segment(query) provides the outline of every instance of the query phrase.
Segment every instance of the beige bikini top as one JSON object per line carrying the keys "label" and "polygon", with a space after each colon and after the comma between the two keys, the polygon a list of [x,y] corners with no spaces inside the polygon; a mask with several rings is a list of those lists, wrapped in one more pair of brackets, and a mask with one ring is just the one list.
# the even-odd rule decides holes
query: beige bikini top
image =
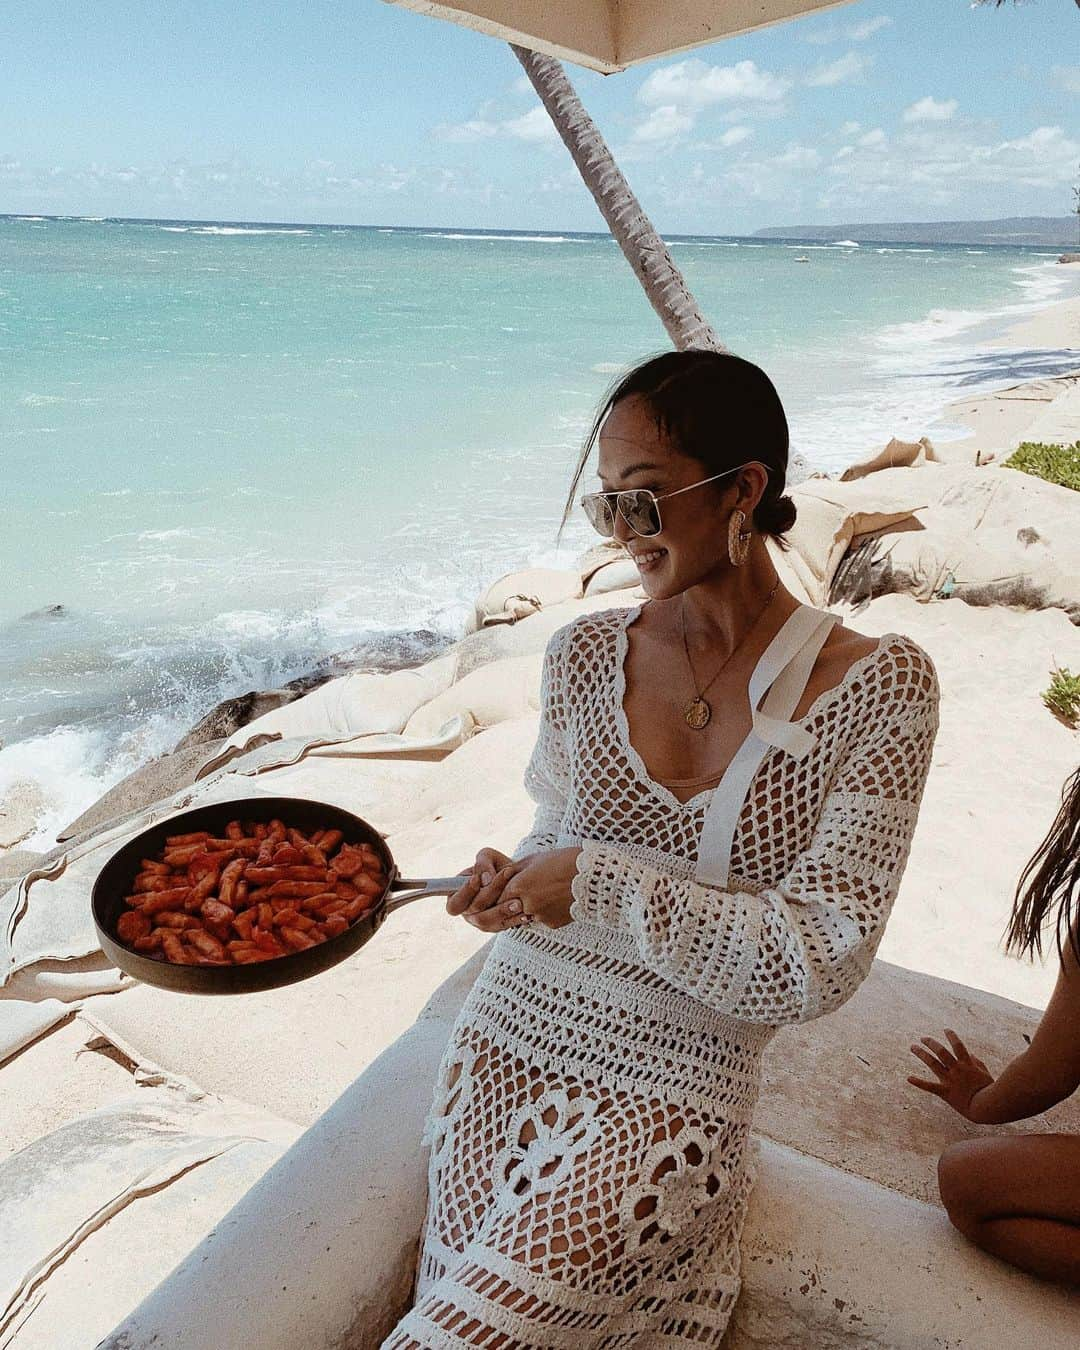
{"label": "beige bikini top", "polygon": [[656,783],[669,788],[702,788],[717,785],[720,781],[723,775],[714,773],[695,778],[669,779],[655,778]]}

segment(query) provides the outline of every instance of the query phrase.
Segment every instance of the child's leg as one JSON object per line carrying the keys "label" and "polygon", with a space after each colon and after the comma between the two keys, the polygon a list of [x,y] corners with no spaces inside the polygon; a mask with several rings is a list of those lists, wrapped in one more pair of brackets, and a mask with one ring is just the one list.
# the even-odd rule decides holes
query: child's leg
{"label": "child's leg", "polygon": [[974,1245],[1027,1272],[1055,1282],[1080,1284],[1080,1136],[1042,1134],[983,1138],[953,1144],[941,1155],[938,1171],[941,1198],[952,1222]]}

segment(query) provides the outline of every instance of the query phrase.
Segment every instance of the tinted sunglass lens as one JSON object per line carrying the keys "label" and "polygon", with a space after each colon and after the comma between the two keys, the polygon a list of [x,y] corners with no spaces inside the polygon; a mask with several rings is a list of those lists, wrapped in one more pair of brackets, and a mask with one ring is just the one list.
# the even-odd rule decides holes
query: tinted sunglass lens
{"label": "tinted sunglass lens", "polygon": [[644,491],[636,492],[630,491],[620,495],[619,503],[622,514],[632,529],[640,535],[650,535],[658,533],[660,529],[659,513],[654,499],[650,493]]}
{"label": "tinted sunglass lens", "polygon": [[598,533],[606,537],[613,537],[615,524],[611,505],[606,497],[599,494],[588,494],[581,499],[581,503],[589,522]]}

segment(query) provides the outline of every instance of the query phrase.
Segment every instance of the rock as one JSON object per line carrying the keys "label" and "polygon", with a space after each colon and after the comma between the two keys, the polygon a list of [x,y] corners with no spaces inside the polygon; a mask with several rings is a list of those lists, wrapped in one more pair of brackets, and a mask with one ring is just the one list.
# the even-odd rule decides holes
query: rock
{"label": "rock", "polygon": [[251,691],[220,702],[176,744],[173,754],[202,744],[223,740],[253,720],[300,697],[303,690],[284,688],[272,691]]}
{"label": "rock", "polygon": [[808,460],[799,451],[792,451],[789,457],[786,478],[786,489],[789,493],[792,488],[814,476],[815,472]]}
{"label": "rock", "polygon": [[41,787],[35,781],[27,779],[14,782],[0,798],[0,848],[11,848],[34,833],[38,821],[48,809],[51,803]]}
{"label": "rock", "polygon": [[1058,263],[1080,263],[1080,253],[1065,253],[1059,256]]}
{"label": "rock", "polygon": [[646,597],[638,585],[635,589],[605,593],[603,598],[593,596],[571,599],[546,607],[522,623],[496,625],[468,634],[451,647],[457,658],[456,679],[461,680],[472,671],[490,662],[536,652],[542,653],[550,636],[559,628],[579,614],[634,604]]}
{"label": "rock", "polygon": [[264,715],[290,703],[335,678],[361,670],[382,673],[417,667],[438,653],[450,640],[428,628],[381,636],[324,658],[307,672],[275,690],[249,692],[221,701],[176,744],[174,753],[211,741],[226,739],[238,730]]}
{"label": "rock", "polygon": [[57,834],[58,841],[71,842],[98,830],[108,823],[134,813],[194,782],[199,768],[224,744],[224,738],[220,737],[188,746],[150,761],[116,784],[75,820]]}
{"label": "rock", "polygon": [[383,635],[322,659],[308,672],[282,687],[304,694],[333,678],[359,670],[388,673],[397,670],[414,668],[442,652],[452,640],[445,635],[429,629],[415,629]]}

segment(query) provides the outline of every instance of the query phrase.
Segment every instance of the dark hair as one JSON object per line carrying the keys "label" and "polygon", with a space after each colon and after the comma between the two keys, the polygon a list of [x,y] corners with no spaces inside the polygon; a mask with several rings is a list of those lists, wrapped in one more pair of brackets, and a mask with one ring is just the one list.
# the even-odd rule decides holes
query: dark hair
{"label": "dark hair", "polygon": [[768,469],[768,485],[752,516],[759,531],[772,536],[786,548],[782,536],[796,521],[796,504],[784,493],[789,451],[788,423],[778,394],[769,377],[757,365],[729,353],[692,349],[665,353],[645,360],[618,379],[605,398],[586,439],[569,492],[559,532],[568,519],[580,479],[604,421],[611,409],[623,399],[636,395],[645,399],[655,416],[659,429],[672,440],[679,450],[716,474],[753,458]]}
{"label": "dark hair", "polygon": [[1006,951],[1014,950],[1017,955],[1042,956],[1042,931],[1045,924],[1056,921],[1056,943],[1060,959],[1067,936],[1080,963],[1080,933],[1076,924],[1080,921],[1080,772],[1078,768],[1062,789],[1062,804],[1049,832],[1021,875],[1006,938]]}

